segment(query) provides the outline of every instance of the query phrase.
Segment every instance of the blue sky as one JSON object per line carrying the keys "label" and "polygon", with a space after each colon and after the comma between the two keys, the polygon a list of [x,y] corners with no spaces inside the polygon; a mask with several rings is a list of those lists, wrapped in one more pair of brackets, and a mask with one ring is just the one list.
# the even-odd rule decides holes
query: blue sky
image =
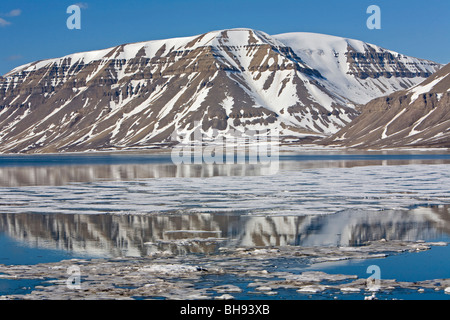
{"label": "blue sky", "polygon": [[[0,2],[0,74],[4,74],[16,66],[37,60],[58,57],[77,52],[108,48],[119,44],[201,34],[209,31],[229,28],[246,27],[264,31],[269,34],[276,34],[290,32],[314,32],[340,36],[362,40],[408,55],[432,60],[442,63],[450,63],[450,0],[409,1],[403,0],[342,0],[338,1],[326,0],[305,1],[301,0],[230,0],[226,1],[204,0],[169,0],[165,1],[139,0],[124,1],[106,0],[67,1],[63,0],[17,0]],[[66,12],[68,6],[77,3],[81,6],[81,30],[69,30],[65,24],[69,16]],[[374,4],[381,8],[381,30],[369,30],[366,26],[366,21],[370,15],[366,13],[367,6]]]}

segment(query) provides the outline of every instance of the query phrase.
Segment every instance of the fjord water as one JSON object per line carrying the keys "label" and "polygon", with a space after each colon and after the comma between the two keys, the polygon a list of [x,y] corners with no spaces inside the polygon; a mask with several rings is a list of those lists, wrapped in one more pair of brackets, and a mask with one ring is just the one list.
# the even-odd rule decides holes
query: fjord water
{"label": "fjord water", "polygon": [[[436,153],[376,153],[358,154],[322,153],[282,154],[276,166],[242,164],[226,165],[173,165],[169,154],[90,154],[7,156],[0,156],[0,264],[33,264],[79,257],[83,258],[144,256],[162,250],[182,255],[191,254],[214,254],[222,247],[305,246],[358,246],[369,240],[448,240],[450,235],[450,154]],[[438,278],[449,278],[447,268],[434,267],[430,273],[430,266],[442,266],[442,260],[450,255],[447,247],[431,249],[427,254],[425,265],[423,259],[390,257],[380,262],[388,276],[403,275],[405,261],[418,272],[406,277],[405,281],[414,281],[422,267],[424,274]],[[328,272],[346,272],[365,273],[365,262],[348,262],[316,266]],[[295,266],[300,270],[305,266]]]}
{"label": "fjord water", "polygon": [[272,175],[282,171],[294,171],[303,169],[326,168],[346,168],[358,166],[380,166],[414,164],[450,164],[450,154],[437,152],[411,153],[406,152],[400,153],[375,152],[369,153],[319,152],[307,152],[303,153],[287,153],[279,155],[279,161],[276,166],[244,164],[225,164],[221,165],[203,164],[189,164],[173,165],[170,153],[141,154],[137,153],[92,153],[18,155],[0,155],[0,187],[41,186],[63,185],[75,182],[80,182],[136,180],[140,179],[174,177],[187,178],[221,176],[247,176]]}

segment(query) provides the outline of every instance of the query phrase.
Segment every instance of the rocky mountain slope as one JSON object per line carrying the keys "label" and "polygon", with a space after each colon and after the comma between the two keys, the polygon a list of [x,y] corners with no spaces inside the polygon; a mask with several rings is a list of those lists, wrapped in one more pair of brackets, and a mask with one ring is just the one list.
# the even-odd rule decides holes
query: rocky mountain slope
{"label": "rocky mountain slope", "polygon": [[231,130],[277,130],[283,137],[328,136],[338,131],[358,115],[357,106],[373,98],[417,85],[442,66],[430,61],[408,57],[361,41],[317,34],[299,33],[270,36],[260,31],[248,29],[233,29],[210,32],[198,36],[127,44],[103,50],[72,54],[64,57],[34,62],[14,69],[0,79],[0,152],[7,153],[27,152],[54,152],[142,148],[172,144],[173,135],[186,136],[199,128],[205,140],[221,135],[227,137]]}
{"label": "rocky mountain slope", "polygon": [[362,114],[347,126],[331,137],[323,141],[323,143],[356,148],[382,148],[405,147],[443,147],[450,148],[450,63],[421,83],[411,88],[372,100],[364,107]]}

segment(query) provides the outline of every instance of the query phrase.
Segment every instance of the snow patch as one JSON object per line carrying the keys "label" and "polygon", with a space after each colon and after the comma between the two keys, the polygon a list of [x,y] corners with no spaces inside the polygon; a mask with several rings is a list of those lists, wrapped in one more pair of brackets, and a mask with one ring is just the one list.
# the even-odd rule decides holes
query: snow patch
{"label": "snow patch", "polygon": [[431,91],[434,86],[447,76],[446,74],[445,76],[439,77],[435,79],[429,83],[425,85],[419,85],[414,87],[409,90],[409,91],[414,94],[411,97],[411,99],[410,104],[414,102],[419,96],[420,95]]}

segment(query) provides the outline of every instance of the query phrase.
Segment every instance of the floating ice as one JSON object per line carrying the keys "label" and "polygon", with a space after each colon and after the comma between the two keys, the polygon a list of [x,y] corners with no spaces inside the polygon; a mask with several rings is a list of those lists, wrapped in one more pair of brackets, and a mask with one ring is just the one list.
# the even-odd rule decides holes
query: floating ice
{"label": "floating ice", "polygon": [[376,166],[345,168],[327,168],[292,171],[281,171],[277,175],[265,176],[220,176],[205,178],[169,178],[147,179],[136,181],[99,181],[91,183],[77,183],[64,186],[44,186],[13,188],[0,188],[3,202],[0,206],[2,212],[9,213],[30,212],[34,213],[119,214],[200,213],[234,213],[256,215],[297,215],[328,214],[349,209],[377,210],[396,209],[405,209],[420,205],[437,204],[448,204],[450,199],[450,165],[439,164],[435,165]]}

